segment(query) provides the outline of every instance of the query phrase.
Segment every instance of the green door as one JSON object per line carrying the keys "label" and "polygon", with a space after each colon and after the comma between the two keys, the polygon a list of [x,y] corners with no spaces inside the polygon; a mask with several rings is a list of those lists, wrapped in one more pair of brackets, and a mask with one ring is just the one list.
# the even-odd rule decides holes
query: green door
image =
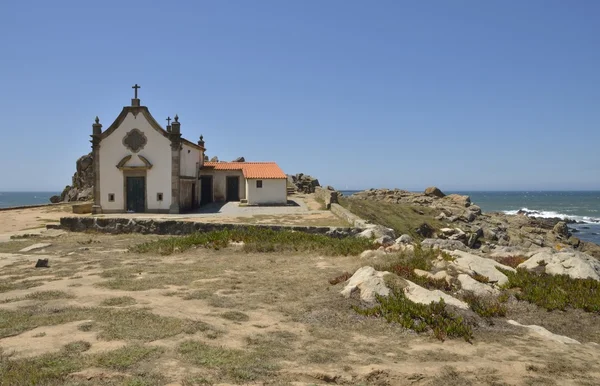
{"label": "green door", "polygon": [[132,211],[138,213],[145,212],[145,177],[126,177],[126,187],[127,211]]}
{"label": "green door", "polygon": [[239,177],[235,176],[227,176],[226,179],[226,201],[240,201],[239,194]]}

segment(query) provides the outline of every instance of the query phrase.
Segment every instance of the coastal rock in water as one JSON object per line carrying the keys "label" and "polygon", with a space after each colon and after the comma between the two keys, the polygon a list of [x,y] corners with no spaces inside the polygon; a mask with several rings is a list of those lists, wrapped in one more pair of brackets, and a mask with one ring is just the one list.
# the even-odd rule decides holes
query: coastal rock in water
{"label": "coastal rock in water", "polygon": [[536,271],[543,268],[547,274],[556,275],[567,275],[575,279],[584,279],[589,278],[600,281],[600,261],[584,253],[575,251],[573,252],[563,252],[553,253],[553,251],[542,251],[532,255],[528,260],[519,265],[518,268],[523,268],[532,271]]}
{"label": "coastal rock in water", "polygon": [[436,239],[431,238],[429,239],[425,239],[421,244],[423,248],[428,248],[446,250],[459,250],[466,251],[467,249],[466,245],[460,241],[456,240]]}
{"label": "coastal rock in water", "polygon": [[348,281],[341,294],[346,297],[350,297],[354,291],[360,291],[360,299],[369,303],[373,303],[377,300],[375,295],[388,296],[390,292],[389,288],[386,286],[384,278],[389,272],[376,271],[373,267],[365,266],[357,270]]}
{"label": "coastal rock in water", "polygon": [[435,187],[429,187],[425,189],[424,193],[429,196],[433,196],[436,197],[441,198],[445,197],[445,195],[439,188]]}
{"label": "coastal rock in water", "polygon": [[503,265],[491,259],[482,257],[458,250],[456,250],[451,253],[457,259],[452,264],[472,271],[480,275],[486,276],[489,280],[490,283],[496,283],[499,285],[505,284],[508,280],[507,276],[501,272],[496,268],[499,268],[513,272],[515,272],[515,269],[511,267]]}

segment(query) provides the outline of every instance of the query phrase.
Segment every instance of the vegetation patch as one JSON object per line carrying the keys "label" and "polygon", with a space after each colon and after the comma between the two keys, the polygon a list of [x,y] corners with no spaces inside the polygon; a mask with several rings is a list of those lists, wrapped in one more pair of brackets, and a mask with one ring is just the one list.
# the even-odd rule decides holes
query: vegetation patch
{"label": "vegetation patch", "polygon": [[[91,367],[101,367],[119,370],[126,370],[143,360],[163,352],[162,348],[154,347],[150,348],[142,346],[128,346],[115,350],[93,355],[81,354],[90,348],[90,343],[82,341],[77,341],[64,346],[60,352],[46,354],[31,358],[14,359],[0,351],[0,374],[2,374],[1,384],[12,385],[55,385],[72,384],[67,382],[69,374]],[[118,384],[129,385],[145,385],[164,384],[164,380],[153,374],[144,374],[139,372],[133,377],[129,378],[123,383],[119,382]]]}
{"label": "vegetation patch", "polygon": [[463,295],[463,300],[468,303],[472,311],[483,317],[489,318],[490,317],[502,317],[506,316],[507,310],[505,305],[496,298],[491,296],[487,297],[477,296],[473,292],[469,291]]}
{"label": "vegetation patch", "polygon": [[523,256],[505,256],[507,257],[498,258],[497,261],[501,264],[515,268],[519,265],[527,260],[527,258]]}
{"label": "vegetation patch", "polygon": [[500,270],[508,277],[509,281],[503,286],[508,289],[518,287],[519,291],[515,293],[516,299],[527,301],[537,305],[550,311],[555,310],[564,310],[568,307],[577,308],[589,312],[600,312],[600,282],[593,279],[574,279],[566,275],[552,275],[541,273],[530,272],[523,269],[517,269],[516,273],[505,270]]}
{"label": "vegetation patch", "polygon": [[100,305],[105,306],[128,306],[133,305],[137,303],[135,299],[131,297],[127,296],[123,296],[119,297],[114,297],[106,299],[100,303]]}
{"label": "vegetation patch", "polygon": [[42,280],[22,280],[24,281],[14,282],[9,283],[7,282],[0,282],[0,293],[18,290],[22,290],[43,285],[46,282]]}
{"label": "vegetation patch", "polygon": [[98,366],[121,371],[126,370],[138,363],[151,357],[155,357],[164,352],[163,347],[149,347],[135,344],[127,346],[108,352],[97,354],[94,359],[95,364]]}
{"label": "vegetation patch", "polygon": [[463,318],[447,310],[443,298],[437,303],[433,302],[428,305],[421,304],[410,301],[403,292],[394,290],[391,295],[387,297],[376,295],[378,304],[371,308],[364,309],[354,306],[354,310],[360,314],[367,316],[383,317],[389,322],[394,322],[399,324],[403,327],[419,333],[431,331],[435,337],[443,341],[447,338],[462,338],[469,343],[473,338],[472,329],[464,320]]}
{"label": "vegetation patch", "polygon": [[339,201],[341,205],[363,219],[394,229],[397,234],[409,234],[416,240],[421,240],[424,238],[415,232],[416,225],[426,222],[436,229],[443,228],[443,223],[434,218],[440,213],[437,209],[421,206],[416,206],[405,204],[399,204],[380,201],[352,199],[341,197]]}
{"label": "vegetation patch", "polygon": [[284,230],[280,231],[254,227],[246,228],[196,233],[189,235],[165,238],[133,246],[130,250],[139,253],[158,253],[166,255],[187,250],[196,247],[202,247],[216,249],[226,248],[230,242],[243,242],[245,252],[315,252],[327,255],[359,255],[363,250],[375,248],[369,239],[349,237],[339,239],[321,235],[311,234]]}
{"label": "vegetation patch", "polygon": [[413,253],[409,254],[402,253],[398,254],[396,258],[386,262],[375,265],[375,269],[381,271],[388,271],[428,289],[438,289],[444,291],[452,291],[452,286],[444,279],[435,279],[425,276],[420,276],[415,273],[415,269],[429,271],[433,268],[432,264],[432,260],[436,258],[438,253],[436,250],[426,248],[424,249],[417,244]]}
{"label": "vegetation patch", "polygon": [[266,379],[273,376],[278,367],[271,363],[263,353],[252,351],[245,351],[211,346],[201,342],[189,340],[181,343],[178,347],[178,352],[183,359],[195,365],[217,370],[219,374],[219,378],[229,380],[240,383],[254,381],[260,379]]}
{"label": "vegetation patch", "polygon": [[184,295],[183,298],[185,300],[198,300],[205,299],[209,298],[212,294],[210,292],[206,291],[196,290],[198,291],[193,291]]}
{"label": "vegetation patch", "polygon": [[198,321],[161,316],[152,313],[147,310],[141,309],[128,309],[124,310],[112,309],[102,309],[101,312],[97,312],[96,319],[99,330],[98,338],[108,340],[128,340],[151,341],[168,337],[183,333],[191,334],[200,331],[207,331],[210,327],[208,324]]}
{"label": "vegetation patch", "polygon": [[220,316],[225,319],[238,322],[246,322],[250,319],[248,315],[244,313],[237,311],[229,311],[222,313]]}

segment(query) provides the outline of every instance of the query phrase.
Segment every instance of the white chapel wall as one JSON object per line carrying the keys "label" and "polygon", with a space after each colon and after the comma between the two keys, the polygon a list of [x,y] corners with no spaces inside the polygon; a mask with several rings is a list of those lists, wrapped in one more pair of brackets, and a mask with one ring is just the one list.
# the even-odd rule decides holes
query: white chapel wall
{"label": "white chapel wall", "polygon": [[200,150],[184,143],[183,142],[181,151],[180,162],[180,175],[190,177],[196,177],[196,171],[200,161]]}
{"label": "white chapel wall", "polygon": [[224,201],[226,198],[226,180],[227,176],[239,176],[239,195],[240,199],[245,199],[246,197],[245,179],[241,170],[219,170],[217,171],[208,169],[201,171],[200,175],[204,175],[213,176],[213,201]]}
{"label": "white chapel wall", "polygon": [[246,179],[246,187],[248,204],[254,205],[263,204],[283,204],[287,203],[287,179],[262,179],[262,188],[257,188],[257,179]]}
{"label": "white chapel wall", "polygon": [[[123,173],[116,166],[126,155],[132,155],[131,160],[125,165],[130,166],[144,166],[143,162],[137,155],[142,155],[154,166],[147,171],[146,186],[147,195],[146,197],[147,209],[151,211],[162,210],[168,210],[171,202],[171,154],[170,141],[151,126],[142,113],[139,113],[136,118],[132,113],[128,113],[121,125],[100,143],[100,179],[101,205],[103,210],[112,211],[121,211],[125,209],[125,184]],[[143,132],[147,139],[146,146],[137,153],[133,153],[123,145],[122,141],[126,134],[126,133],[135,128]],[[109,193],[115,193],[115,202],[109,202],[108,198]],[[163,201],[157,201],[157,193],[163,193]]]}

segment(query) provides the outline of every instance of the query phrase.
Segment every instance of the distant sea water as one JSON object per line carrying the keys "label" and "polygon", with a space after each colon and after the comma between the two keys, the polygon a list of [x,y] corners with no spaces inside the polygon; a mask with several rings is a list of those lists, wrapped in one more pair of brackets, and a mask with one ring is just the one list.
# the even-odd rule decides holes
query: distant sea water
{"label": "distant sea water", "polygon": [[[494,191],[479,191],[473,192],[461,191],[459,192],[444,192],[448,194],[453,193],[469,195],[473,203],[481,207],[484,212],[503,212],[507,214],[516,214],[520,209],[529,212],[535,211],[535,216],[549,218],[555,217],[577,221],[578,223],[568,225],[575,230],[574,235],[583,240],[600,244],[600,191],[512,191],[508,192]],[[359,191],[340,191],[345,195],[349,195]]]}
{"label": "distant sea water", "polygon": [[51,196],[60,194],[60,192],[0,192],[0,208],[33,205],[45,204],[49,204],[51,202],[49,200]]}

